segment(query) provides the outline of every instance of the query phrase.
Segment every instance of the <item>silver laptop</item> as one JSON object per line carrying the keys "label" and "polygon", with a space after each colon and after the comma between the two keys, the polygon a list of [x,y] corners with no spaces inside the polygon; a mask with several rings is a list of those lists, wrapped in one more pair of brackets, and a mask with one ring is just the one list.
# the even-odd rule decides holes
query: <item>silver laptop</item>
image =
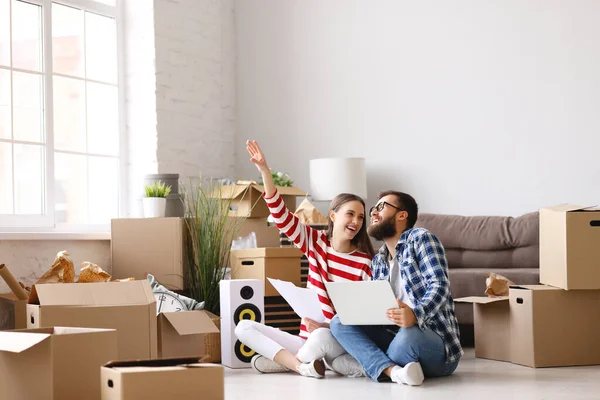
{"label": "silver laptop", "polygon": [[338,315],[341,323],[345,325],[395,325],[387,318],[386,311],[390,308],[399,308],[396,299],[389,282],[384,280],[376,280],[378,281],[340,282],[325,282],[326,289]]}

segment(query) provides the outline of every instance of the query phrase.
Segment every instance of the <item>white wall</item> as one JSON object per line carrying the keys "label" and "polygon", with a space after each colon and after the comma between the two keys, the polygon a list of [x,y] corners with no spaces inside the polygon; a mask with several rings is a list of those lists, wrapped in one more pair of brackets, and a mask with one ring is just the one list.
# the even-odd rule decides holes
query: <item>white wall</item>
{"label": "white wall", "polygon": [[365,157],[368,171],[369,204],[374,202],[378,191],[389,188],[413,193],[424,212],[495,215],[518,215],[555,203],[598,204],[600,200],[600,112],[600,48],[596,40],[600,35],[600,2],[592,0],[468,0],[419,2],[392,0],[330,0],[325,2],[317,0],[236,0],[238,121],[237,172],[240,178],[256,177],[257,171],[248,161],[243,142],[250,137],[260,141],[272,168],[289,172],[299,187],[309,191],[308,159],[322,157]]}

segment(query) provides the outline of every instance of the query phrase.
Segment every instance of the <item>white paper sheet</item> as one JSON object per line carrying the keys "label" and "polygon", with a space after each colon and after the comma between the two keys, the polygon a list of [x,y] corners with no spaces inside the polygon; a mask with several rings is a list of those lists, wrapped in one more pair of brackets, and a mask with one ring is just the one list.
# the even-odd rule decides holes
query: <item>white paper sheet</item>
{"label": "white paper sheet", "polygon": [[267,278],[269,281],[298,315],[302,318],[308,318],[320,323],[324,322],[325,320],[317,294],[315,290],[307,288],[301,288],[296,286],[292,283],[287,281],[283,281],[276,279]]}

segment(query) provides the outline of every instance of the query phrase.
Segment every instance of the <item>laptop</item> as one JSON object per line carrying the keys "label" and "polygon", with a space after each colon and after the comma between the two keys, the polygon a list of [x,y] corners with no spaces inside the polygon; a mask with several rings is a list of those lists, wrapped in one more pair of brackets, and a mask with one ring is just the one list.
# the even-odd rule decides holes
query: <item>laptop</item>
{"label": "laptop", "polygon": [[399,308],[396,299],[389,282],[385,280],[370,281],[325,282],[326,289],[342,324],[347,325],[394,325],[394,323],[387,318],[386,311],[392,308]]}

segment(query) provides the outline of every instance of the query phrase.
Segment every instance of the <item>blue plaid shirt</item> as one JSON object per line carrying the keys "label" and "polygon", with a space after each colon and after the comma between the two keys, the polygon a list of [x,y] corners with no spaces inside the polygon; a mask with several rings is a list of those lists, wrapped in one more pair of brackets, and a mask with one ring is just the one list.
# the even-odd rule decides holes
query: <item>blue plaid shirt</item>
{"label": "blue plaid shirt", "polygon": [[[453,362],[458,360],[464,352],[460,345],[458,324],[454,310],[454,303],[450,293],[447,261],[444,249],[440,241],[434,234],[423,228],[414,228],[405,231],[401,236],[396,246],[396,257],[403,282],[407,293],[414,306],[413,311],[417,319],[418,326],[423,330],[429,328],[440,336],[444,342],[447,362]],[[373,259],[371,267],[373,280],[389,280],[390,271],[389,254],[386,245],[383,245]]]}

